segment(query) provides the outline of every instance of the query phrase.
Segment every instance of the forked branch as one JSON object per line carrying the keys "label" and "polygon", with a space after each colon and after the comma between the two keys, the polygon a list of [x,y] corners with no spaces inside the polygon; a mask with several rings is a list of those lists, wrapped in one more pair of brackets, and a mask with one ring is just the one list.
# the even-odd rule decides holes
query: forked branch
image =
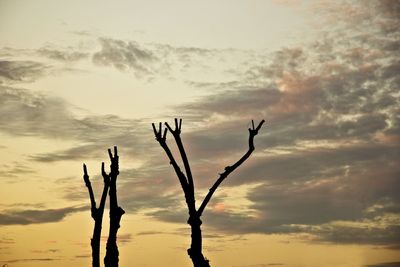
{"label": "forked branch", "polygon": [[184,166],[186,174],[188,186],[187,188],[188,192],[185,193],[190,197],[188,204],[190,205],[188,209],[192,212],[195,212],[195,203],[194,188],[194,184],[192,175],[189,163],[183,144],[180,136],[182,124],[182,119],[179,119],[179,124],[177,118],[174,119],[175,123],[175,129],[174,131],[166,121],[165,125],[172,134],[175,140],[181,156]]}
{"label": "forked branch", "polygon": [[[159,129],[157,130],[154,123],[152,123],[153,130],[157,141],[161,144],[160,145],[164,150],[168,157],[170,161],[170,163],[173,167],[177,175],[180,182],[182,188],[186,196],[187,193],[188,183],[187,179],[185,175],[181,170],[172,154],[166,142],[166,136],[168,131],[168,127],[164,128],[164,132],[162,128],[162,124],[160,121],[159,125]],[[171,131],[172,135],[173,134],[175,132]]]}
{"label": "forked branch", "polygon": [[92,256],[92,267],[100,267],[100,241],[102,226],[102,222],[105,204],[110,182],[109,177],[105,174],[104,169],[104,163],[102,166],[102,170],[104,181],[104,186],[99,206],[97,209],[96,203],[93,191],[89,177],[86,165],[83,163],[83,169],[84,173],[83,178],[86,185],[88,189],[91,205],[91,216],[95,222],[92,239],[91,238]]}

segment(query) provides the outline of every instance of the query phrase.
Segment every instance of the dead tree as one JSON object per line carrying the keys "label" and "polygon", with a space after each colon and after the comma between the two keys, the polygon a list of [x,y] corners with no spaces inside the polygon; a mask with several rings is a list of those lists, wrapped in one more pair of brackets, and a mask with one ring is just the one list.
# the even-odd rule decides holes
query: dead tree
{"label": "dead tree", "polygon": [[121,217],[126,212],[118,205],[116,185],[117,178],[119,174],[119,157],[117,152],[117,148],[118,147],[114,146],[114,156],[109,148],[108,151],[111,163],[110,168],[110,172],[107,176],[109,177],[110,185],[109,194],[110,206],[110,210],[109,214],[110,218],[110,223],[109,234],[106,247],[106,254],[104,259],[104,263],[106,267],[118,267],[119,259],[119,253],[117,243],[117,233],[120,226]]}
{"label": "dead tree", "polygon": [[109,176],[105,173],[104,168],[104,163],[102,163],[102,173],[104,180],[104,185],[103,192],[101,198],[99,207],[97,209],[93,191],[85,163],[83,165],[84,174],[83,178],[88,189],[91,205],[91,216],[95,222],[93,234],[91,241],[92,255],[92,267],[100,267],[100,243],[102,227],[102,222],[105,204],[106,198],[110,183]]}
{"label": "dead tree", "polygon": [[[157,130],[153,122],[152,126],[156,139],[164,150],[168,157],[177,175],[185,196],[189,214],[189,218],[187,222],[191,227],[191,246],[187,251],[193,263],[194,267],[210,267],[209,260],[204,257],[202,251],[201,217],[203,212],[217,188],[223,182],[225,178],[244,162],[251,154],[254,150],[254,139],[264,122],[263,119],[256,128],[252,120],[252,128],[249,128],[249,144],[248,151],[236,162],[233,165],[225,167],[224,171],[220,174],[213,186],[209,190],[200,207],[196,209],[194,185],[193,179],[189,163],[180,135],[181,133],[182,119],[178,121],[175,117],[175,129],[172,129],[168,123],[165,123],[165,127],[163,131],[162,126],[162,122],[159,123],[159,129]],[[185,170],[185,175],[181,170],[177,163],[166,142],[166,138],[168,131],[172,134],[179,150]]]}
{"label": "dead tree", "polygon": [[99,207],[97,209],[92,187],[89,178],[86,165],[83,164],[84,175],[83,178],[88,189],[91,203],[91,215],[95,222],[93,236],[91,240],[92,254],[92,267],[100,267],[100,244],[102,225],[103,214],[108,191],[109,191],[110,205],[110,224],[109,235],[106,247],[106,255],[104,259],[104,263],[106,267],[117,267],[119,260],[119,253],[116,241],[117,239],[117,233],[120,226],[120,221],[122,216],[125,212],[122,208],[118,206],[116,187],[116,181],[119,174],[119,157],[117,151],[116,145],[114,148],[114,156],[109,148],[108,152],[111,162],[109,175],[105,172],[104,163],[103,161],[101,170],[104,181],[104,187]]}

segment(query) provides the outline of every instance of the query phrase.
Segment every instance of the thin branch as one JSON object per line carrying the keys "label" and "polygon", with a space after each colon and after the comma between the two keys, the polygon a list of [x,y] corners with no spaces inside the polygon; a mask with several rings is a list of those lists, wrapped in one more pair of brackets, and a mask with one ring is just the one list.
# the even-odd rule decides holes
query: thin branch
{"label": "thin branch", "polygon": [[180,136],[182,123],[182,119],[179,120],[179,125],[176,117],[175,120],[175,130],[172,130],[172,129],[167,122],[165,124],[174,137],[181,156],[184,166],[186,174],[188,185],[189,195],[191,198],[191,205],[190,209],[191,211],[195,211],[195,201],[194,188],[194,184],[192,175],[188,159]]}
{"label": "thin branch", "polygon": [[89,193],[91,205],[91,215],[94,220],[96,220],[96,211],[97,211],[95,199],[93,191],[87,170],[87,168],[85,164],[83,164],[84,175],[83,178]]}
{"label": "thin branch", "polygon": [[160,145],[164,150],[168,157],[170,161],[170,163],[173,167],[177,175],[183,190],[186,196],[187,192],[188,184],[187,179],[183,172],[181,170],[173,156],[167,144],[166,143],[166,137],[169,125],[164,130],[164,134],[162,134],[162,126],[161,122],[159,125],[159,129],[157,132],[157,130],[154,123],[152,123],[153,130],[157,141],[161,144]]}
{"label": "thin branch", "polygon": [[104,172],[104,162],[102,165],[102,172],[104,180],[104,187],[99,206],[100,207],[96,208],[96,204],[91,184],[89,178],[86,165],[83,165],[84,175],[83,177],[89,192],[91,204],[91,215],[95,223],[93,231],[93,235],[91,240],[92,254],[92,267],[100,267],[100,241],[102,226],[102,222],[104,210],[107,194],[109,187],[109,179],[108,175]]}
{"label": "thin branch", "polygon": [[254,125],[254,121],[252,119],[252,128],[249,128],[249,146],[248,150],[237,162],[230,166],[225,167],[225,169],[223,173],[221,173],[219,177],[212,187],[209,190],[208,194],[207,194],[198,210],[198,216],[201,216],[204,210],[211,198],[214,193],[218,187],[230,173],[231,173],[245,161],[251,155],[255,148],[254,145],[254,138],[258,133],[258,132],[265,121],[263,119],[255,129]]}
{"label": "thin branch", "polygon": [[100,202],[99,207],[99,211],[100,209],[103,214],[104,210],[104,209],[107,196],[107,192],[109,188],[110,184],[110,180],[109,175],[107,175],[104,169],[104,162],[102,162],[102,174],[104,182],[104,187]]}

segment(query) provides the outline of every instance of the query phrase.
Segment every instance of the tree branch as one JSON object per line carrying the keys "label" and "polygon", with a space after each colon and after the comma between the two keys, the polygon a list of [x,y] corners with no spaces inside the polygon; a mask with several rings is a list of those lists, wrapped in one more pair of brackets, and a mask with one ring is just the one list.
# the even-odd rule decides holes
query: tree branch
{"label": "tree branch", "polygon": [[119,158],[117,148],[118,147],[114,146],[114,157],[112,154],[111,149],[108,149],[108,152],[111,164],[110,165],[110,175],[109,173],[110,181],[110,187],[113,187],[113,190],[110,189],[109,196],[110,194],[110,208],[114,208],[118,207],[118,202],[116,192],[116,181],[119,174]]}
{"label": "tree branch", "polygon": [[94,220],[96,220],[96,215],[97,211],[95,199],[93,191],[87,170],[87,168],[85,164],[83,164],[83,168],[84,172],[83,178],[89,193],[91,205],[91,215]]}
{"label": "tree branch", "polygon": [[166,143],[166,137],[168,130],[168,126],[164,129],[164,133],[162,133],[162,124],[160,121],[159,125],[159,129],[157,132],[157,130],[154,123],[152,123],[153,130],[157,141],[158,141],[160,145],[164,150],[168,157],[170,161],[170,163],[173,167],[177,175],[186,197],[188,185],[187,179],[183,172],[181,170],[173,156],[167,144]]}
{"label": "tree branch", "polygon": [[105,211],[104,210],[105,204],[107,196],[107,192],[109,188],[110,184],[110,179],[109,175],[107,175],[104,169],[104,162],[102,162],[102,174],[104,182],[104,187],[100,202],[99,206],[99,210]]}
{"label": "tree branch", "polygon": [[105,173],[104,168],[104,162],[102,165],[102,172],[104,180],[104,187],[99,206],[97,209],[95,200],[94,195],[87,171],[87,168],[85,164],[83,164],[84,174],[83,178],[88,189],[90,197],[91,205],[91,215],[95,222],[92,239],[91,238],[92,256],[92,267],[100,267],[100,241],[102,226],[102,222],[104,210],[107,194],[109,187],[109,176]]}
{"label": "tree branch", "polygon": [[201,216],[204,210],[211,198],[214,193],[218,187],[230,173],[231,173],[245,161],[251,155],[255,148],[254,145],[254,138],[258,133],[258,132],[265,121],[263,119],[255,129],[254,125],[254,121],[252,119],[252,128],[249,128],[249,146],[248,150],[237,162],[230,166],[225,167],[225,169],[223,173],[221,173],[219,177],[212,187],[209,190],[208,194],[207,194],[198,210],[198,216]]}
{"label": "tree branch", "polygon": [[175,123],[175,130],[172,130],[172,129],[167,122],[165,124],[168,129],[172,134],[175,140],[181,156],[184,166],[186,174],[188,185],[188,193],[191,198],[190,201],[190,211],[195,211],[195,204],[194,185],[193,178],[187,156],[180,136],[182,123],[182,119],[179,120],[179,125],[177,118],[174,119]]}

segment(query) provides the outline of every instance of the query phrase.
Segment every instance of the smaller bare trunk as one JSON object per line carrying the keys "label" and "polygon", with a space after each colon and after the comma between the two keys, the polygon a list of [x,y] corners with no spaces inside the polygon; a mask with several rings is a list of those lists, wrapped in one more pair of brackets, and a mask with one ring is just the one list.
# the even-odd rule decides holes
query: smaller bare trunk
{"label": "smaller bare trunk", "polygon": [[125,212],[122,208],[118,206],[119,207],[110,209],[110,225],[109,236],[107,241],[106,250],[106,255],[104,259],[104,263],[106,267],[118,267],[119,265],[119,252],[117,244],[117,234],[118,230],[120,227],[120,221],[122,216]]}
{"label": "smaller bare trunk", "polygon": [[100,239],[102,227],[102,221],[96,219],[93,234],[93,236],[91,240],[92,254],[92,266],[95,267],[100,267]]}
{"label": "smaller bare trunk", "polygon": [[119,158],[117,152],[117,147],[114,147],[114,157],[112,154],[110,149],[108,150],[111,162],[110,183],[109,195],[110,205],[110,221],[109,236],[107,241],[106,250],[106,255],[104,259],[104,263],[106,267],[118,267],[119,263],[119,252],[117,244],[117,234],[120,227],[121,216],[126,212],[122,208],[118,206],[117,194],[116,185],[117,178],[119,174]]}
{"label": "smaller bare trunk", "polygon": [[[109,187],[109,180],[108,176],[103,173],[104,183],[104,187],[103,192],[101,198],[99,207],[97,209],[92,187],[89,178],[86,165],[84,163],[83,167],[84,171],[84,175],[83,177],[89,193],[91,204],[91,216],[95,222],[92,239],[91,238],[92,258],[92,267],[100,267],[100,242],[102,227],[102,222],[105,204],[106,199]],[[103,169],[104,163],[102,167]]]}

